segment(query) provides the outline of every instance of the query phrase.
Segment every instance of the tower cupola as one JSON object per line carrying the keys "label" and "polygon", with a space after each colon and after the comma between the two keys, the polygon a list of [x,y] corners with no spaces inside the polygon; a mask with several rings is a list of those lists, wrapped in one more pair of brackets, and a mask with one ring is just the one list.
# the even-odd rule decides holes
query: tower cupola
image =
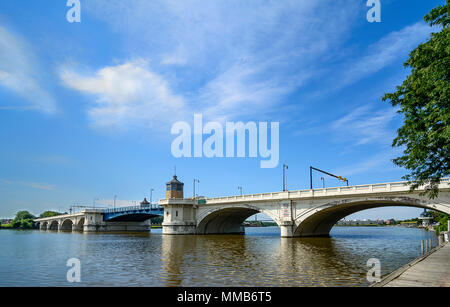
{"label": "tower cupola", "polygon": [[174,175],[172,180],[171,181],[166,183],[166,197],[167,199],[172,198],[177,198],[181,199],[184,198],[183,193],[184,183],[183,183],[178,180],[176,175]]}

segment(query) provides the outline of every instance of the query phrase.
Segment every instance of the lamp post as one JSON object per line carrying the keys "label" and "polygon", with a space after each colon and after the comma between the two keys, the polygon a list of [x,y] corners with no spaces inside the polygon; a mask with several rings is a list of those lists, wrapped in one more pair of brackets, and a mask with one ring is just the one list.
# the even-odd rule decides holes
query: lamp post
{"label": "lamp post", "polygon": [[286,171],[288,168],[289,167],[285,164],[283,164],[283,191],[286,191],[287,190],[286,185]]}
{"label": "lamp post", "polygon": [[152,193],[154,190],[152,187],[150,190],[150,208],[152,205]]}
{"label": "lamp post", "polygon": [[243,190],[241,186],[238,186],[238,190],[240,190],[240,194],[242,197],[243,193]]}
{"label": "lamp post", "polygon": [[199,183],[201,182],[197,179],[194,179],[193,182],[193,198],[195,199],[196,198],[195,189],[195,184],[196,182]]}

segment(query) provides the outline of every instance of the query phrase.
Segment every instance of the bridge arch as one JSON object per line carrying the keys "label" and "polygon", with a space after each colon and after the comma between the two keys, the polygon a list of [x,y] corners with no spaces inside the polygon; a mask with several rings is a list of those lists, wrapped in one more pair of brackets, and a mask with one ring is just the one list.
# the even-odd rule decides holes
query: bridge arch
{"label": "bridge arch", "polygon": [[72,231],[72,230],[74,223],[71,219],[67,219],[63,221],[61,225],[60,230],[65,231]]}
{"label": "bridge arch", "polygon": [[85,217],[84,217],[80,218],[80,219],[77,224],[77,228],[80,230],[82,230],[85,224]]}
{"label": "bridge arch", "polygon": [[54,231],[58,230],[58,228],[59,224],[57,220],[53,220],[52,222],[49,222],[48,226],[48,230],[52,230]]}
{"label": "bridge arch", "polygon": [[354,213],[365,210],[379,207],[398,206],[413,207],[422,208],[439,211],[450,215],[450,204],[447,204],[409,197],[373,197],[371,198],[345,199],[323,204],[302,212],[295,218],[295,223],[294,236],[329,236],[330,231],[337,222],[343,218]]}
{"label": "bridge arch", "polygon": [[214,208],[200,213],[197,217],[196,234],[243,234],[245,231],[242,225],[244,221],[253,215],[258,213],[262,213],[267,215],[279,225],[278,218],[272,215],[272,213],[255,206],[245,204],[243,205],[228,206],[224,208]]}

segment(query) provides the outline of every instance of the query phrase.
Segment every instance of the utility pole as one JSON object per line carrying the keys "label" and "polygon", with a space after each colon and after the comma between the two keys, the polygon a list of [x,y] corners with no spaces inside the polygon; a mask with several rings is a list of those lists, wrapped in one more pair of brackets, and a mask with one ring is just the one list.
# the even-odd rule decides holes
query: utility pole
{"label": "utility pole", "polygon": [[288,168],[289,167],[285,164],[283,164],[283,191],[286,191],[287,190],[286,185],[286,171]]}
{"label": "utility pole", "polygon": [[314,167],[310,166],[310,187],[311,191],[313,189],[313,185],[312,174],[313,170],[323,173],[329,176],[337,178],[338,180],[342,180],[342,181],[346,182],[347,186],[349,185],[348,179],[344,177],[335,175],[322,170],[318,169]]}

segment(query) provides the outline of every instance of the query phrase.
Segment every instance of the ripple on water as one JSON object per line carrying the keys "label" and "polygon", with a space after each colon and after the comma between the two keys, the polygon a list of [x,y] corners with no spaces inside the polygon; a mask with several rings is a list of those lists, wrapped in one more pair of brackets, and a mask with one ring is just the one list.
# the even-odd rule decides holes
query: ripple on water
{"label": "ripple on water", "polygon": [[247,228],[246,236],[164,236],[159,232],[148,234],[79,234],[30,231],[0,231],[0,286],[74,286],[66,281],[66,261],[70,258],[80,258],[82,267],[82,283],[76,286],[261,286],[366,286],[367,260],[371,258],[379,258],[384,276],[420,255],[420,240],[434,237],[433,233],[421,230],[393,227],[337,227],[332,230],[330,238],[280,238],[278,227],[263,228]]}

